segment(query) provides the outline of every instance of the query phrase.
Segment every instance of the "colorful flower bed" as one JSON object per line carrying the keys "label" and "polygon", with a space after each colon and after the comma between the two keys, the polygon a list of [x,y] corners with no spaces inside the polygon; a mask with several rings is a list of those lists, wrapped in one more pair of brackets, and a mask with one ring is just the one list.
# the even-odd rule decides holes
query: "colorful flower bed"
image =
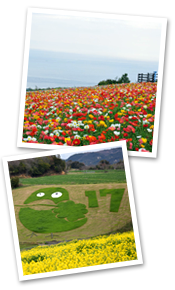
{"label": "colorful flower bed", "polygon": [[73,241],[68,243],[60,244],[53,246],[47,246],[42,247],[40,246],[27,251],[22,251],[21,254],[23,273],[25,275],[48,272],[91,266],[103,264],[113,263],[125,261],[136,260],[137,256],[134,236],[134,232],[128,232],[126,233],[118,234],[107,236],[101,236],[96,238],[85,240]]}
{"label": "colorful flower bed", "polygon": [[157,83],[130,83],[132,84],[111,85],[103,87],[99,86],[95,87],[61,89],[57,89],[27,92],[26,97],[23,133],[23,142],[49,144],[57,145],[80,146],[87,145],[110,142],[120,140],[126,140],[128,150],[135,151],[152,151],[154,122],[154,116],[155,112]]}

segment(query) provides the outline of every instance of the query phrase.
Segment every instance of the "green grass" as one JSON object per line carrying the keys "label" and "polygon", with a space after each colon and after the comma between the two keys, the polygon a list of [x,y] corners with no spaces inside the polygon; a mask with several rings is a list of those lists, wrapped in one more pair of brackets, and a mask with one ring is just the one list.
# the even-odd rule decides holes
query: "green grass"
{"label": "green grass", "polygon": [[19,218],[21,222],[25,227],[33,232],[40,233],[52,233],[69,231],[77,228],[82,226],[87,222],[87,218],[85,218],[85,214],[88,212],[85,205],[81,204],[76,204],[72,201],[68,201],[57,205],[59,206],[53,209],[47,210],[37,210],[29,208],[21,208],[19,212]]}
{"label": "green grass", "polygon": [[[60,188],[51,187],[47,188],[42,188],[34,192],[25,200],[24,204],[27,204],[34,201],[39,201],[47,199],[51,200],[55,203],[58,203],[62,201],[69,200],[69,194],[67,190],[63,188]],[[55,192],[61,192],[62,194],[63,195],[57,198],[52,198],[51,194]],[[41,197],[39,197],[38,198],[37,193],[39,193],[41,192],[45,193],[45,195]]]}
{"label": "green grass", "polygon": [[85,191],[85,194],[88,198],[88,204],[89,208],[98,207],[98,203],[96,193],[96,191]]}
{"label": "green grass", "polygon": [[76,204],[72,201],[68,201],[65,203],[61,203],[56,207],[58,208],[54,208],[53,212],[57,214],[58,212],[57,218],[67,218],[68,221],[75,221],[79,219],[84,218],[86,213],[88,212],[85,205],[80,203]]}
{"label": "green grass", "polygon": [[105,173],[104,171],[96,171],[92,174],[88,174],[84,172],[79,172],[72,174],[60,175],[46,176],[34,178],[20,178],[20,183],[23,185],[43,185],[58,184],[60,185],[65,184],[69,185],[78,184],[90,184],[111,183],[125,183],[126,181],[125,171],[123,170],[112,170]]}
{"label": "green grass", "polygon": [[101,189],[100,192],[100,196],[106,196],[106,194],[111,194],[110,211],[111,212],[118,212],[120,205],[124,192],[125,189],[123,188],[119,188],[121,189]]}

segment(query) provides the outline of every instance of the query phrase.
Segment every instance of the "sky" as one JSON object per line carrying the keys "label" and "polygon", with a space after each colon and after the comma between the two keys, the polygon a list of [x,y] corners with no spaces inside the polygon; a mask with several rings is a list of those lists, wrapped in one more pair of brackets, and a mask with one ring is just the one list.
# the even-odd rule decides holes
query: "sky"
{"label": "sky", "polygon": [[138,60],[159,61],[159,55],[161,32],[161,21],[157,18],[149,18],[145,17],[129,20],[108,18],[104,18],[104,16],[100,18],[85,16],[80,14],[76,15],[57,15],[32,13],[32,23],[30,41],[30,49],[35,49],[51,51],[83,54],[114,58],[121,58],[133,60]]}

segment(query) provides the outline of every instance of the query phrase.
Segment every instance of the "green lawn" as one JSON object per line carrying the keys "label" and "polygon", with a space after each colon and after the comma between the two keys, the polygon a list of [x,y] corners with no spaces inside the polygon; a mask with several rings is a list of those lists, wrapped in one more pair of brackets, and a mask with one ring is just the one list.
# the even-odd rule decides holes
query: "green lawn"
{"label": "green lawn", "polygon": [[23,185],[46,185],[55,184],[53,185],[60,184],[65,184],[69,185],[78,184],[89,184],[110,183],[125,183],[126,181],[125,171],[123,170],[112,170],[105,173],[104,171],[95,171],[91,173],[85,172],[79,172],[72,174],[60,175],[46,176],[34,178],[20,178],[20,183]]}
{"label": "green lawn", "polygon": [[106,196],[106,194],[111,194],[110,211],[111,212],[118,212],[120,205],[124,192],[125,189],[124,188],[121,188],[117,189],[101,189],[100,192],[100,196]]}
{"label": "green lawn", "polygon": [[[33,232],[42,233],[48,233],[63,232],[72,230],[82,226],[83,225],[87,222],[87,219],[84,214],[88,212],[85,205],[81,204],[76,204],[72,201],[67,201],[67,202],[60,204],[52,213],[52,210],[37,210],[30,208],[21,208],[19,212],[19,218],[21,222],[25,227]],[[55,216],[58,215],[58,218]],[[67,219],[64,218],[66,217]]]}
{"label": "green lawn", "polygon": [[96,193],[96,191],[85,191],[85,194],[88,198],[88,202],[89,208],[92,207],[90,208],[97,207],[98,207],[98,203]]}

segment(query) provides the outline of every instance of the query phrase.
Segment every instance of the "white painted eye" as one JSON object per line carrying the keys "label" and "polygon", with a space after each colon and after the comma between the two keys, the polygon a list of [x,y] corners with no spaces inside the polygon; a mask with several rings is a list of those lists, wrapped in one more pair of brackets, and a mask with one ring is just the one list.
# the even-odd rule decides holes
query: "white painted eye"
{"label": "white painted eye", "polygon": [[45,195],[45,193],[41,192],[37,194],[37,197],[41,197]]}
{"label": "white painted eye", "polygon": [[54,198],[57,198],[63,195],[62,194],[61,192],[56,192],[51,195],[53,199]]}

